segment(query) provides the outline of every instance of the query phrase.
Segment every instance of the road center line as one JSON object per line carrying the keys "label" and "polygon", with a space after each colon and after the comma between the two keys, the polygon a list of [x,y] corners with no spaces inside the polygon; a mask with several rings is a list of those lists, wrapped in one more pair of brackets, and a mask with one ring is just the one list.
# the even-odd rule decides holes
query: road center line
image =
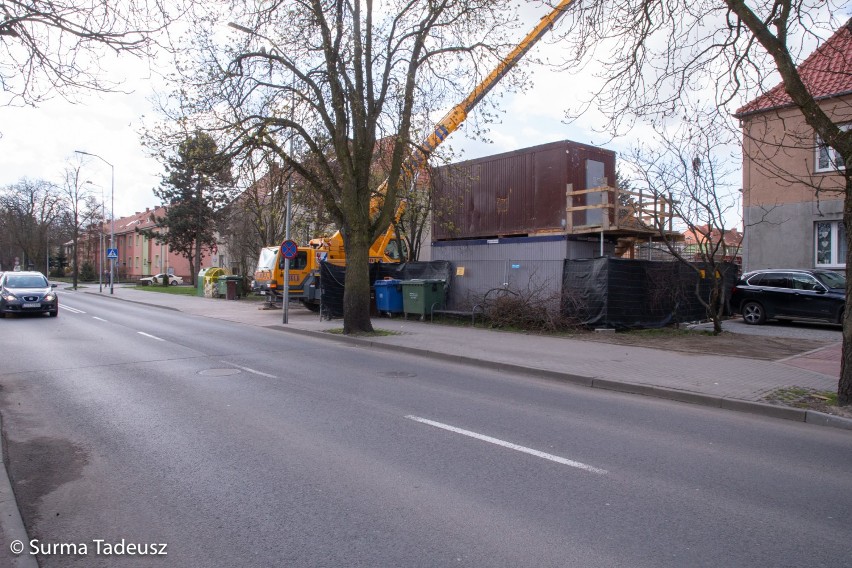
{"label": "road center line", "polygon": [[63,303],[62,307],[63,309],[71,312],[77,314],[82,314],[87,313],[82,310],[77,308],[74,308]]}
{"label": "road center line", "polygon": [[165,341],[165,339],[154,336],[144,332],[139,331],[137,333],[146,337],[154,339],[160,341]]}
{"label": "road center line", "polygon": [[222,363],[227,364],[245,371],[251,373],[269,378],[277,379],[278,377],[274,375],[255,370],[244,366],[239,365],[226,361],[222,361]]}
{"label": "road center line", "polygon": [[558,456],[522,446],[509,442],[452,426],[412,415],[409,415],[405,418],[418,422],[470,437],[503,447],[538,457],[589,472],[603,475],[608,473],[607,470],[602,469]]}
{"label": "road center line", "polygon": [[101,318],[96,316],[92,316],[93,319],[103,322],[107,322],[107,320]]}

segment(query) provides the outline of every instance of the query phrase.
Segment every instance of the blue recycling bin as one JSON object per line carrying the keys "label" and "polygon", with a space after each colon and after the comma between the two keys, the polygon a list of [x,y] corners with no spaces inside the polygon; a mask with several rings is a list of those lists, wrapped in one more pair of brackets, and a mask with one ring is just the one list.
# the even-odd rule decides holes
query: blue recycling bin
{"label": "blue recycling bin", "polygon": [[374,283],[375,290],[376,307],[379,312],[388,314],[403,313],[403,302],[401,280],[390,279],[378,280]]}

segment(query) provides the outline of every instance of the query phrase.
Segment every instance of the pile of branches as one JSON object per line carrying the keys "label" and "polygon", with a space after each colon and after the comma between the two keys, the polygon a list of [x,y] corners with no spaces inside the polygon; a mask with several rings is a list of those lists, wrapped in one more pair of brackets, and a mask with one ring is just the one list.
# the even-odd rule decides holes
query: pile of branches
{"label": "pile of branches", "polygon": [[577,319],[564,315],[560,307],[560,294],[544,295],[541,288],[524,290],[504,288],[495,288],[486,293],[480,303],[483,307],[484,313],[484,320],[489,327],[494,328],[514,329],[538,332],[553,332],[577,329],[580,325]]}

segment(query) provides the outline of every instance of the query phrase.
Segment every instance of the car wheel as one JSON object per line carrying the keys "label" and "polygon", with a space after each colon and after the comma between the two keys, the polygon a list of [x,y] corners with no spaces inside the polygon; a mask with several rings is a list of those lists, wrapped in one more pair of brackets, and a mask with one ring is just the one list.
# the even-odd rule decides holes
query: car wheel
{"label": "car wheel", "polygon": [[50,317],[57,317],[58,315],[58,308],[57,310],[49,312]]}
{"label": "car wheel", "polygon": [[169,285],[174,286],[178,285],[178,282],[175,280],[170,280]]}
{"label": "car wheel", "polygon": [[765,311],[762,305],[756,302],[746,302],[742,307],[742,316],[745,323],[751,325],[756,325],[763,324],[766,319]]}

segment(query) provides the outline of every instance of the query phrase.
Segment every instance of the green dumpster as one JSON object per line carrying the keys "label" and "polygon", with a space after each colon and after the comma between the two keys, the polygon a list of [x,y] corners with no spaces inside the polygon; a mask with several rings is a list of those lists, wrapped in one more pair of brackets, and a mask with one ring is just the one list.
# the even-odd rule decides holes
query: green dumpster
{"label": "green dumpster", "polygon": [[410,314],[414,314],[419,315],[421,320],[425,319],[425,316],[433,311],[444,307],[445,297],[445,284],[444,280],[436,279],[414,279],[402,281],[403,310],[405,319]]}

